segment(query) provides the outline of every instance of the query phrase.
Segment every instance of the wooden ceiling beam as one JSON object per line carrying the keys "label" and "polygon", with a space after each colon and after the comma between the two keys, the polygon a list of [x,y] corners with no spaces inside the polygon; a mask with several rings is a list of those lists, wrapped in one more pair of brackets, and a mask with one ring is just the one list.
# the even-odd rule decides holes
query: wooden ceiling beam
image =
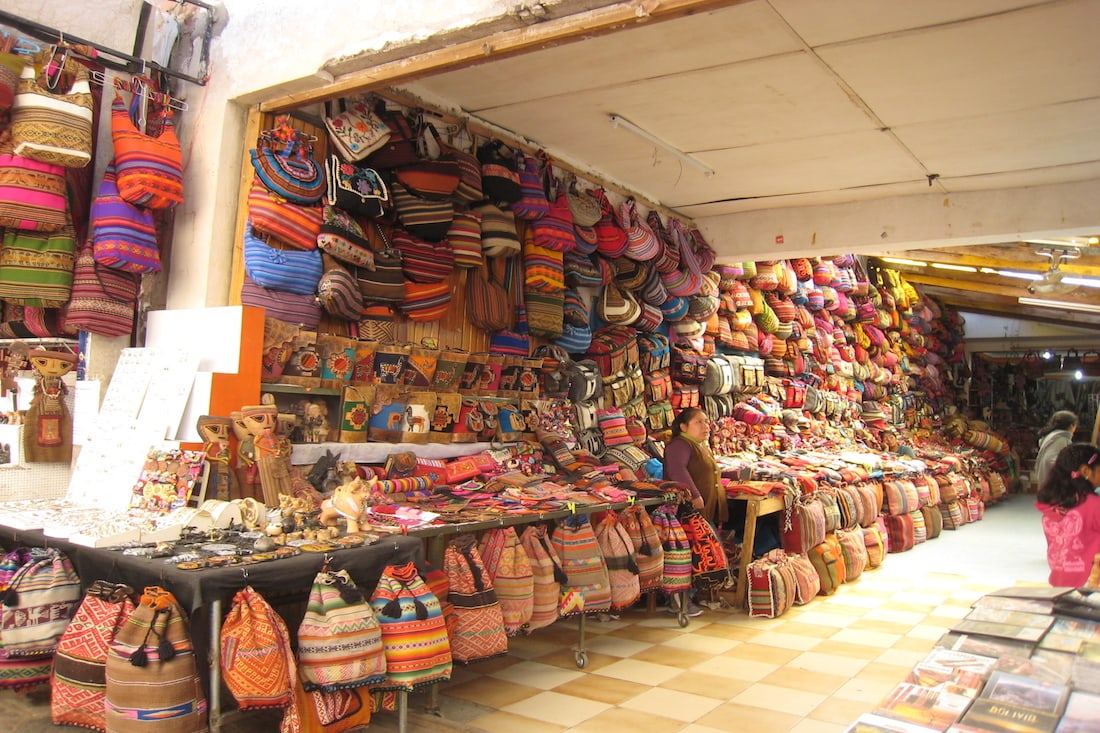
{"label": "wooden ceiling beam", "polygon": [[[919,261],[961,265],[979,268],[985,267],[997,269],[1042,273],[1049,270],[1051,259],[1035,254],[1033,250],[1025,245],[1023,251],[1012,244],[1003,247],[983,246],[962,249],[950,248],[927,250],[908,250],[896,253],[882,253],[879,257],[896,257]],[[1061,270],[1070,274],[1085,277],[1100,277],[1100,251],[1094,255],[1085,255],[1078,259],[1064,260],[1060,266]],[[1017,259],[1014,255],[1019,255],[1022,259]],[[1099,264],[1091,264],[1094,260]],[[885,263],[891,267],[895,265]]]}
{"label": "wooden ceiling beam", "polygon": [[462,68],[489,60],[495,60],[617,31],[642,23],[664,21],[741,4],[748,0],[629,0],[525,26],[491,33],[485,36],[419,52],[412,46],[409,50],[410,55],[340,76],[331,83],[264,102],[259,106],[262,112],[280,112],[327,100],[370,91],[379,91],[389,86],[405,83],[431,75]]}

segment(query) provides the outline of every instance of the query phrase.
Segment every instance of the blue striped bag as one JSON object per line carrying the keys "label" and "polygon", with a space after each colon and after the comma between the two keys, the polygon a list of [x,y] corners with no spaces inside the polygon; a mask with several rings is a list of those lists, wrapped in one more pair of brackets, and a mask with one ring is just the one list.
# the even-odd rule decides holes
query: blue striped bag
{"label": "blue striped bag", "polygon": [[284,250],[273,248],[254,235],[250,222],[244,232],[244,263],[247,274],[255,283],[264,287],[296,294],[309,295],[315,293],[323,272],[322,258],[319,250]]}

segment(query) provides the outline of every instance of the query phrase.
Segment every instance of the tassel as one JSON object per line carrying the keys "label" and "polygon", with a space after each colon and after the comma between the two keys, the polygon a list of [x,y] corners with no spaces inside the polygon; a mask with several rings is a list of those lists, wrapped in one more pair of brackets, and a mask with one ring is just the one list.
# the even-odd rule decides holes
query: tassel
{"label": "tassel", "polygon": [[131,654],[129,660],[133,666],[141,668],[147,666],[148,661],[148,657],[144,647],[140,647]]}
{"label": "tassel", "polygon": [[641,540],[641,545],[638,551],[641,555],[649,557],[654,555],[654,551],[649,543],[647,538],[643,536]]}
{"label": "tassel", "polygon": [[173,645],[165,638],[161,638],[157,648],[159,659],[162,662],[167,662],[172,660],[176,655],[176,651]]}
{"label": "tassel", "polygon": [[3,596],[3,605],[7,607],[14,607],[19,605],[19,595],[15,587],[13,586],[7,589]]}
{"label": "tassel", "polygon": [[416,611],[416,615],[417,619],[422,621],[428,619],[428,611],[426,607],[419,599],[414,597],[413,599]]}
{"label": "tassel", "polygon": [[363,602],[363,596],[357,587],[352,584],[342,583],[339,588],[339,594],[341,598],[346,604],[351,605],[357,604]]}
{"label": "tassel", "polygon": [[382,613],[389,618],[399,619],[402,613],[401,609],[400,598],[394,597],[383,606]]}
{"label": "tassel", "polygon": [[555,581],[562,585],[568,585],[568,576],[558,563],[554,562],[554,575]]}
{"label": "tassel", "polygon": [[640,570],[637,564],[635,557],[632,555],[627,555],[627,570],[636,575],[640,575]]}

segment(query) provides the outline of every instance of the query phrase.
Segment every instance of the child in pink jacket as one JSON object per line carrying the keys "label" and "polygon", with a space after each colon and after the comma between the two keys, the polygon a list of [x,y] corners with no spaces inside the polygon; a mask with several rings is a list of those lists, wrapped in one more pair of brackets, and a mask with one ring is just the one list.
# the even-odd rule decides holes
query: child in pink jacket
{"label": "child in pink jacket", "polygon": [[1090,444],[1076,443],[1067,446],[1061,450],[1045,482],[1039,489],[1036,506],[1042,515],[1042,525],[1047,541],[1047,557],[1050,568],[1049,582],[1054,586],[1081,587],[1087,582],[1095,557],[1100,551],[1100,497],[1094,491],[1100,484],[1100,449]]}

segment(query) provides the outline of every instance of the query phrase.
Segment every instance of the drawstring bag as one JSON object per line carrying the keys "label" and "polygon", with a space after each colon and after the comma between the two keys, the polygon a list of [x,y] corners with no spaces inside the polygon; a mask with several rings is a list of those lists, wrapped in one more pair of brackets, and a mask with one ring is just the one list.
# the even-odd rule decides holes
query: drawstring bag
{"label": "drawstring bag", "polygon": [[224,681],[242,709],[284,708],[291,704],[297,672],[288,630],[284,621],[265,599],[249,585],[234,595],[233,604],[222,626],[220,664]]}
{"label": "drawstring bag", "polygon": [[372,706],[370,690],[365,687],[336,690],[332,692],[306,691],[300,679],[296,679],[293,700],[284,715],[279,728],[279,733],[340,733],[363,730],[371,722]]}
{"label": "drawstring bag", "polygon": [[651,517],[662,545],[664,562],[660,587],[667,593],[675,593],[687,591],[691,586],[692,560],[690,544],[682,525],[676,515],[676,505],[665,504],[656,508]]}
{"label": "drawstring bag", "polygon": [[452,668],[452,655],[445,622],[439,599],[433,594],[418,574],[412,562],[399,566],[386,566],[370,601],[381,629],[386,661],[386,676],[384,687],[408,691],[420,686],[450,679]]}
{"label": "drawstring bag", "polygon": [[620,517],[634,548],[634,556],[639,572],[639,584],[641,592],[660,589],[664,560],[664,552],[656,529],[645,507],[633,505],[621,511]]}
{"label": "drawstring bag", "polygon": [[18,558],[27,558],[6,584],[0,607],[0,624],[4,654],[9,657],[52,654],[75,611],[81,599],[80,582],[68,558],[56,548],[34,548],[24,555],[16,552]]}
{"label": "drawstring bag", "polygon": [[533,614],[534,577],[530,560],[522,545],[514,527],[502,527],[487,531],[479,544],[479,550],[491,583],[495,589],[503,615],[505,634],[513,636],[528,626]]}
{"label": "drawstring bag", "polygon": [[476,546],[475,538],[470,534],[456,536],[448,545],[444,554],[443,568],[448,577],[449,585],[448,601],[453,605],[455,627],[450,636],[452,656],[456,662],[467,663],[506,654],[508,645],[504,629],[504,618],[495,591]]}
{"label": "drawstring bag", "polygon": [[334,571],[322,569],[314,579],[306,612],[298,631],[299,673],[306,691],[320,690],[326,692],[381,683],[385,678],[385,661],[380,628],[370,607],[346,570]]}
{"label": "drawstring bag", "polygon": [[567,581],[563,585],[563,597],[565,591],[576,591],[583,600],[583,612],[588,613],[608,612],[612,601],[611,586],[607,568],[588,515],[575,515],[561,520],[551,533],[551,545],[566,575]]}
{"label": "drawstring bag", "polygon": [[54,725],[70,725],[103,732],[106,728],[105,711],[106,689],[106,664],[109,648],[119,630],[134,610],[133,589],[128,586],[96,581],[88,589],[74,617],[59,640],[50,681],[51,719]]}
{"label": "drawstring bag", "polygon": [[520,543],[529,560],[533,583],[532,611],[528,627],[530,632],[553,624],[559,617],[559,604],[562,586],[567,579],[550,546],[547,528],[544,524],[534,524],[526,527],[520,537]]}
{"label": "drawstring bag", "polygon": [[203,695],[186,615],[172,594],[157,585],[145,588],[138,605],[119,631],[109,648],[106,664],[106,728],[112,732],[131,733],[147,730],[151,720],[157,721],[157,730],[169,733],[187,733],[206,730],[207,703]]}
{"label": "drawstring bag", "polygon": [[607,511],[595,531],[600,550],[606,564],[611,588],[611,608],[615,610],[627,608],[635,603],[640,596],[639,570],[635,560],[633,544],[625,526],[616,513]]}

